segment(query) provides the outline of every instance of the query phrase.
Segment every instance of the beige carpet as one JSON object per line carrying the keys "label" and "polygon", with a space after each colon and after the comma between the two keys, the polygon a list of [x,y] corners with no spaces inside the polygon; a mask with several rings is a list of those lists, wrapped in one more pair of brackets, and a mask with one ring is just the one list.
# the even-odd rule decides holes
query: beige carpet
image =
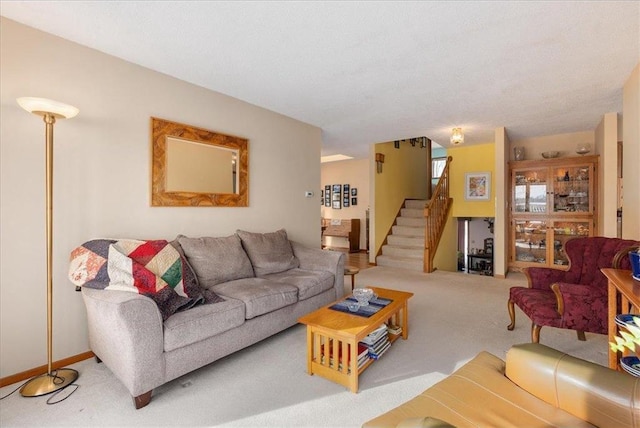
{"label": "beige carpet", "polygon": [[[398,340],[383,357],[368,368],[360,377],[360,393],[353,394],[341,386],[319,377],[306,375],[304,326],[297,326],[251,347],[156,389],[150,405],[136,412],[126,390],[103,365],[89,360],[71,366],[80,372],[79,389],[65,401],[55,405],[45,404],[47,397],[24,398],[16,394],[0,402],[0,423],[3,427],[22,426],[145,426],[312,427],[316,426],[357,427],[367,420],[411,398],[456,369],[484,349],[502,358],[511,345],[530,341],[530,322],[518,309],[516,329],[510,332],[505,329],[509,321],[506,306],[509,286],[524,285],[526,281],[522,274],[512,274],[504,280],[481,276],[447,272],[427,274],[390,268],[376,267],[361,271],[356,278],[357,286],[369,285],[410,291],[416,294],[410,301],[410,335],[407,341]],[[587,334],[587,342],[579,342],[574,331],[542,328],[541,343],[603,365],[607,363],[607,337],[602,335]],[[16,386],[8,386],[0,391],[4,396]]]}

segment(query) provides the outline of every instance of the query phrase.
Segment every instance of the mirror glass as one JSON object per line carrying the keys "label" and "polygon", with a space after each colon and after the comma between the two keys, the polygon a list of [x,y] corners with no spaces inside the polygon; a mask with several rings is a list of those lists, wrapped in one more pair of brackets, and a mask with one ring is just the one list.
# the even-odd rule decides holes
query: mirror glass
{"label": "mirror glass", "polygon": [[248,140],[152,117],[152,206],[248,206]]}
{"label": "mirror glass", "polygon": [[236,161],[238,157],[238,150],[204,144],[169,136],[166,139],[166,182],[165,191],[170,192],[182,192],[186,191],[204,193],[237,193],[237,186]]}

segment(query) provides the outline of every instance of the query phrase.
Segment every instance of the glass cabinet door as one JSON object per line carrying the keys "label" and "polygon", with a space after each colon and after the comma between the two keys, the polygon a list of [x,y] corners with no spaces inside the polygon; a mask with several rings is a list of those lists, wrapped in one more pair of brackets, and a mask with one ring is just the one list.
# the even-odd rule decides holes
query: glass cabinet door
{"label": "glass cabinet door", "polygon": [[518,213],[547,213],[548,186],[547,181],[547,169],[533,169],[531,170],[518,170],[514,171],[513,184],[513,212]]}
{"label": "glass cabinet door", "polygon": [[559,221],[557,220],[553,222],[552,232],[553,242],[553,262],[555,265],[568,266],[569,262],[564,251],[564,246],[567,241],[574,238],[582,236],[591,236],[591,221],[587,220],[582,221],[578,220],[574,221],[570,220],[564,221]]}
{"label": "glass cabinet door", "polygon": [[513,254],[515,254],[515,261],[541,264],[543,265],[547,263],[547,225],[545,221],[529,220],[515,220],[514,223],[515,250]]}
{"label": "glass cabinet door", "polygon": [[586,213],[591,212],[592,205],[590,199],[590,178],[592,175],[589,165],[580,165],[576,166],[561,167],[553,169],[553,213],[572,212],[579,212]]}

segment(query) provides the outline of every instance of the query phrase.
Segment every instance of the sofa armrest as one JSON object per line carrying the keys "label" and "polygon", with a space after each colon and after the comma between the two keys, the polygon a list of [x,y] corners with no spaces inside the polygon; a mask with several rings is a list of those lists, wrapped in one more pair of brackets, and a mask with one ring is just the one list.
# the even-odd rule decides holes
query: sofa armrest
{"label": "sofa armrest", "polygon": [[133,397],[143,394],[164,383],[165,373],[165,363],[163,353],[163,322],[156,304],[148,297],[130,292],[110,290],[97,290],[83,287],[82,293],[87,313],[90,346],[92,350],[127,388]]}
{"label": "sofa armrest", "polygon": [[574,284],[560,282],[552,284],[551,288],[556,296],[558,313],[562,315],[566,312],[579,312],[585,305],[585,301],[593,302],[597,298],[606,296],[606,289],[589,284]]}
{"label": "sofa armrest", "polygon": [[341,298],[344,294],[344,276],[345,254],[341,252],[307,247],[294,241],[290,241],[294,254],[300,263],[300,268],[305,270],[328,271],[334,274],[335,278],[334,285],[336,292],[336,299]]}
{"label": "sofa armrest", "polygon": [[603,366],[574,357],[537,343],[514,345],[507,353],[505,374],[513,382],[521,388],[544,401],[596,426],[638,426],[640,422],[640,379],[615,371]]}
{"label": "sofa armrest", "polygon": [[538,267],[529,267],[524,269],[524,272],[528,280],[528,288],[549,290],[551,285],[556,282],[561,282],[565,277],[567,271],[559,269]]}

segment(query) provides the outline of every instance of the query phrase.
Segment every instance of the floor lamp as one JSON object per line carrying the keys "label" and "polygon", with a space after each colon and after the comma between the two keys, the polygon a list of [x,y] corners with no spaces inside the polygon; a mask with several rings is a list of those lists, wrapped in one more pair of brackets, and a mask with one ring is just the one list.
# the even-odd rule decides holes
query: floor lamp
{"label": "floor lamp", "polygon": [[18,104],[27,111],[43,117],[45,123],[46,145],[46,228],[47,250],[47,373],[33,378],[26,383],[20,390],[21,395],[25,397],[35,397],[51,393],[62,389],[74,382],[80,376],[76,370],[64,368],[52,370],[52,248],[53,183],[53,130],[56,119],[71,118],[77,115],[79,110],[75,107],[47,99],[28,97],[17,98]]}

